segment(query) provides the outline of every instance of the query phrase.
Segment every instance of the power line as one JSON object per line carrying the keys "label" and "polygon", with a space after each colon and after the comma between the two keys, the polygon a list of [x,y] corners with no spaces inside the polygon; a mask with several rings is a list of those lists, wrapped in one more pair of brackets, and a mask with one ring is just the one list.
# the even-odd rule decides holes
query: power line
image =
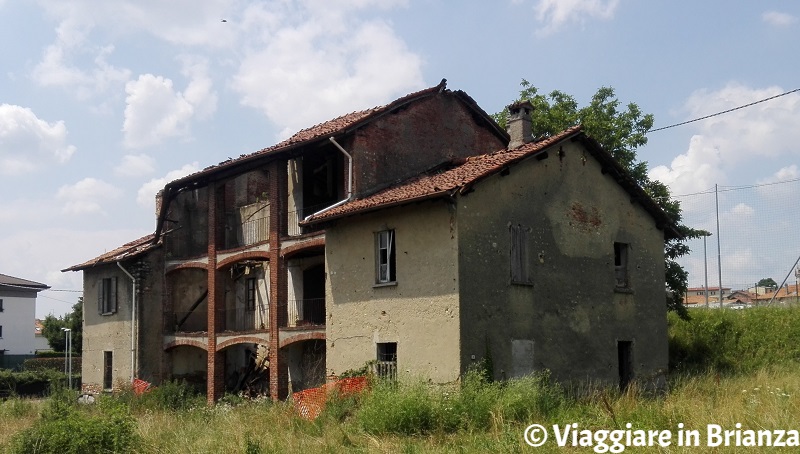
{"label": "power line", "polygon": [[701,117],[667,126],[649,130],[646,134],[676,127],[699,121],[721,115],[745,108],[790,94],[796,92],[800,91],[800,87],[780,94],[763,99],[740,106],[723,111]]}
{"label": "power line", "polygon": [[79,293],[83,293],[83,290],[62,289],[47,289],[43,291],[62,292],[68,292]]}
{"label": "power line", "polygon": [[[790,179],[781,181],[741,186],[719,186],[719,188],[716,192],[725,192],[769,186],[796,182],[800,181],[800,178]],[[714,187],[703,191],[691,193],[670,196],[674,198],[680,198],[698,195],[711,194],[715,192]]]}

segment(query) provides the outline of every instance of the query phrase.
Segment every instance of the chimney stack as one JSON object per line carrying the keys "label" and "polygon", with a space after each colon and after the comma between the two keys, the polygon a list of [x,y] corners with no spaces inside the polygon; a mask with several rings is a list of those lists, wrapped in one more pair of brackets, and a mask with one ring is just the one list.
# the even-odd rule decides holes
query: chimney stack
{"label": "chimney stack", "polygon": [[514,149],[533,140],[532,133],[532,123],[531,114],[533,110],[533,105],[527,100],[510,104],[507,108],[510,114],[508,119],[507,130],[510,136],[510,142],[507,149]]}

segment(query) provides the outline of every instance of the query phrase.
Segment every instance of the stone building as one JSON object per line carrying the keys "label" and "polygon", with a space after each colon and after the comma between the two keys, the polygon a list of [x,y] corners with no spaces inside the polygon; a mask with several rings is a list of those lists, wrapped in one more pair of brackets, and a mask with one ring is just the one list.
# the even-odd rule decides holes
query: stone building
{"label": "stone building", "polygon": [[510,378],[547,368],[558,378],[627,383],[635,377],[661,381],[667,360],[663,241],[677,233],[665,215],[613,159],[577,127],[541,141],[532,141],[529,104],[513,105],[509,133],[501,129],[466,93],[448,90],[443,83],[406,96],[384,106],[354,112],[301,131],[277,145],[227,161],[167,184],[158,196],[156,232],[68,270],[84,272],[85,317],[83,379],[91,387],[110,389],[117,382],[141,378],[155,383],[177,377],[202,383],[211,402],[227,390],[238,390],[255,367],[269,370],[264,386],[274,399],[324,382],[326,377],[376,361],[380,373],[426,377],[437,382],[453,382],[472,364],[491,354],[496,378]]}
{"label": "stone building", "polygon": [[[86,300],[83,366],[83,379],[90,387],[110,389],[115,383],[136,377],[155,382],[177,377],[203,381],[210,401],[217,399],[226,389],[235,389],[255,361],[269,368],[269,393],[278,399],[289,391],[315,386],[325,380],[327,306],[324,269],[325,231],[302,223],[303,219],[337,205],[369,195],[446,162],[505,146],[509,137],[466,93],[449,90],[442,84],[405,96],[385,106],[354,112],[301,131],[277,145],[227,161],[167,184],[157,199],[157,226],[154,234],[64,271],[83,271]],[[91,301],[97,301],[97,311],[88,310]]]}
{"label": "stone building", "polygon": [[560,381],[627,385],[634,377],[651,387],[662,387],[668,361],[663,240],[678,233],[667,217],[607,152],[577,127],[537,142],[531,140],[529,105],[513,105],[509,131],[513,142],[508,148],[451,162],[372,195],[349,202],[312,217],[305,224],[326,230],[327,367],[335,375],[375,360],[381,373],[428,378],[438,383],[454,381],[480,359],[490,356],[495,379],[518,377],[547,369]]}

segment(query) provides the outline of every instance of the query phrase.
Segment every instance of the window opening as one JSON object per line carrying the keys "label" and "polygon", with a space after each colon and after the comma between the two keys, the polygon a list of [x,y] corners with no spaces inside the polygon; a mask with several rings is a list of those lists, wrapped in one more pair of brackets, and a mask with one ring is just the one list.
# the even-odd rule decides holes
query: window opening
{"label": "window opening", "polygon": [[103,385],[104,389],[108,390],[112,389],[113,367],[113,355],[111,351],[104,351],[104,364]]}
{"label": "window opening", "polygon": [[618,288],[629,288],[628,273],[628,244],[616,242],[614,244],[615,268],[615,286]]}
{"label": "window opening", "polygon": [[385,230],[377,233],[376,258],[377,263],[376,276],[376,283],[380,284],[396,282],[396,273],[395,268],[396,262],[395,230]]}
{"label": "window opening", "polygon": [[397,374],[397,342],[391,342],[387,343],[377,343],[377,359],[375,367],[375,374],[379,377],[391,380],[396,380]]}

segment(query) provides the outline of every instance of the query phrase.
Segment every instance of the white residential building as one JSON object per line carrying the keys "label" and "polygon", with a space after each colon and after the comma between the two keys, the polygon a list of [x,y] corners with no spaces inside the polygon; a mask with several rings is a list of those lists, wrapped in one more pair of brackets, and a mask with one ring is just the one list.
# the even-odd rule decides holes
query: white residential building
{"label": "white residential building", "polygon": [[38,292],[50,288],[47,285],[6,275],[0,273],[0,355],[33,355],[41,342],[36,340],[34,323],[35,317],[36,300]]}

